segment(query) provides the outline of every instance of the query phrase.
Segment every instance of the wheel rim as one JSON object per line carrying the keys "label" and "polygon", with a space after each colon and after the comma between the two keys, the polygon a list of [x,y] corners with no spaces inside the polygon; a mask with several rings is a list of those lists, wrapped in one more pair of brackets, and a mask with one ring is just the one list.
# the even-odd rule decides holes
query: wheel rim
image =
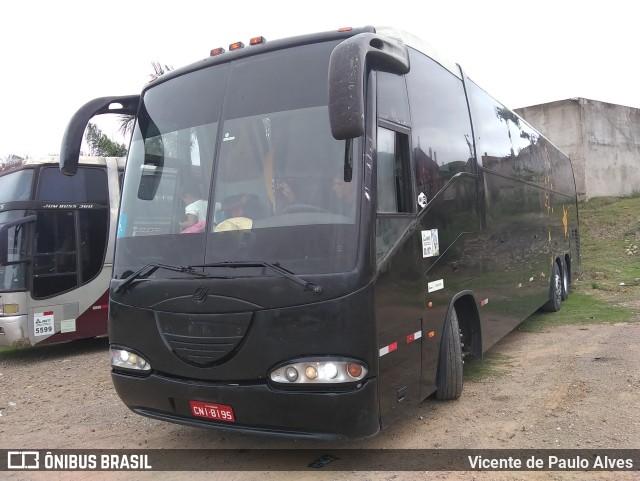
{"label": "wheel rim", "polygon": [[555,288],[554,297],[557,303],[561,303],[562,287],[562,282],[560,274],[556,274],[555,277]]}

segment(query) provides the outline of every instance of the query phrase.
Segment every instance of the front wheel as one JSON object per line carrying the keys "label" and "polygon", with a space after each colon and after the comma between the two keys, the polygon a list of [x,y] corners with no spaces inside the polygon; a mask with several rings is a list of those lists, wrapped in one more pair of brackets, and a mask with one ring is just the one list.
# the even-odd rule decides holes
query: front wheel
{"label": "front wheel", "polygon": [[438,374],[438,388],[436,392],[436,396],[438,400],[452,400],[457,399],[461,396],[463,387],[463,362],[461,336],[456,309],[452,308],[450,316],[445,329],[445,334],[442,340],[439,363]]}

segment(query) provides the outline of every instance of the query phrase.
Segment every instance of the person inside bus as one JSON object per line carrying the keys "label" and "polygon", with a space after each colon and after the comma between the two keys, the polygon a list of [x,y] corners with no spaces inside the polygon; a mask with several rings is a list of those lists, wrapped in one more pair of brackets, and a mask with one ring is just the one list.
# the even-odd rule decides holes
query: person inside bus
{"label": "person inside bus", "polygon": [[185,210],[186,220],[180,223],[180,227],[183,229],[190,229],[189,232],[193,232],[197,225],[202,227],[199,231],[204,230],[204,224],[206,220],[207,208],[207,202],[202,199],[196,186],[192,185],[187,185],[182,192],[182,199],[185,204]]}
{"label": "person inside bus", "polygon": [[248,194],[236,194],[224,198],[219,209],[217,207],[214,220],[217,224],[224,220],[239,217],[246,217],[254,220],[262,216],[260,202],[258,196],[254,194]]}
{"label": "person inside bus", "polygon": [[[333,200],[331,204],[334,210],[351,218],[355,212],[356,196],[355,181],[346,182],[341,174],[337,174],[331,181],[331,188],[333,195]],[[287,181],[281,180],[275,183],[276,203],[276,212],[281,212],[289,206],[300,204],[306,205],[307,202],[300,201],[295,191]],[[326,210],[317,205],[319,211]]]}
{"label": "person inside bus", "polygon": [[274,210],[276,213],[280,213],[289,206],[296,204],[296,199],[297,197],[290,182],[282,179],[273,179],[274,201]]}

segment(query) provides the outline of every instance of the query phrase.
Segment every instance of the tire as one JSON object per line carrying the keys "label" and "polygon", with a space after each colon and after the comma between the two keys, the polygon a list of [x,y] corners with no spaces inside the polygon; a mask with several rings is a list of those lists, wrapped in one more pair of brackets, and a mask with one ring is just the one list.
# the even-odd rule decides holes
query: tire
{"label": "tire", "polygon": [[562,298],[562,279],[560,269],[557,262],[554,262],[553,273],[550,280],[549,295],[549,299],[546,304],[542,308],[542,310],[548,312],[556,312],[560,310]]}
{"label": "tire", "polygon": [[571,281],[570,278],[570,274],[568,266],[566,260],[563,260],[562,265],[562,281],[561,300],[564,301],[569,297]]}
{"label": "tire", "polygon": [[455,308],[453,308],[447,323],[441,345],[438,372],[438,388],[436,392],[436,398],[439,400],[452,400],[457,399],[461,396],[463,387],[463,362],[461,336],[457,314]]}

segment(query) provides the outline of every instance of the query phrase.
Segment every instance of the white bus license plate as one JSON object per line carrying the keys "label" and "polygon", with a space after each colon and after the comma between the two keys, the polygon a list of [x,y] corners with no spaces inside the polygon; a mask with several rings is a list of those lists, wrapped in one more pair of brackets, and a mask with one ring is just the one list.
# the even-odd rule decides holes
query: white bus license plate
{"label": "white bus license plate", "polygon": [[191,400],[190,403],[191,412],[194,416],[228,422],[235,422],[234,414],[231,406],[219,404]]}

